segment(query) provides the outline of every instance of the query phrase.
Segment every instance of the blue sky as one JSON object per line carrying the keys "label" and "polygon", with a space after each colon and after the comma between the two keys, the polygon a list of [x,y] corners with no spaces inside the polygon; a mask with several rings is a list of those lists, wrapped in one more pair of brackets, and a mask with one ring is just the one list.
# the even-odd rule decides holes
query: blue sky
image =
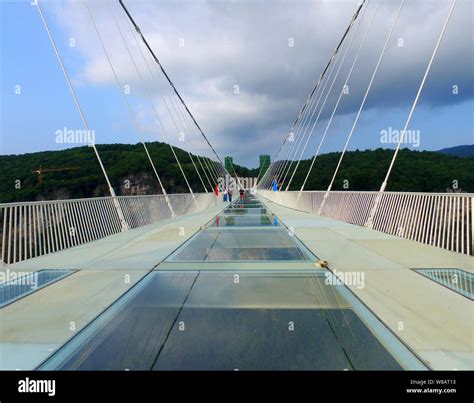
{"label": "blue sky", "polygon": [[[55,131],[64,127],[82,129],[81,121],[59,65],[56,60],[51,44],[35,8],[27,3],[7,3],[0,6],[2,10],[2,127],[2,154],[21,153],[36,151],[60,149],[68,146],[55,143]],[[81,86],[78,91],[79,98],[87,111],[87,118],[91,127],[98,133],[104,133],[103,140],[97,142],[137,142],[128,119],[121,119],[116,110],[123,111],[123,101],[117,96],[115,87],[99,86]],[[109,126],[112,119],[121,121],[127,129],[111,133]],[[56,39],[60,47],[61,33],[67,38],[62,30],[52,23],[51,27],[57,32]],[[72,78],[78,70],[75,66],[75,62],[66,59]],[[21,85],[21,95],[15,94],[16,85]]]}
{"label": "blue sky", "polygon": [[[220,155],[233,155],[236,162],[248,166],[257,166],[259,154],[267,153],[274,155],[356,8],[355,1],[322,2],[318,1],[269,2],[181,1],[179,8],[174,2],[140,1],[130,3],[130,10],[157,52],[163,64]],[[16,154],[69,147],[55,142],[55,132],[61,128],[82,129],[80,119],[36,9],[27,2],[0,2],[1,22],[1,99],[0,154]],[[359,149],[392,146],[379,143],[381,130],[402,128],[450,2],[423,0],[407,7],[401,18],[350,147]],[[138,138],[124,102],[93,30],[82,2],[44,1],[43,8],[90,125],[95,130],[97,143],[137,143]],[[453,16],[411,126],[420,132],[420,149],[435,150],[456,145],[473,143],[473,68],[472,1],[461,0]],[[177,142],[177,133],[160,99],[171,95],[164,82],[147,81],[145,64],[141,65],[146,84],[141,84],[111,22],[109,11],[102,2],[88,1],[122,83],[131,83],[130,102],[147,140],[166,140],[154,114],[153,105],[146,95],[151,91],[172,143],[194,152],[210,155],[203,140],[196,132],[187,133],[186,143]],[[382,2],[373,32],[354,72],[354,81],[348,98],[343,101],[320,152],[341,149],[353,120],[398,2],[387,0]],[[314,153],[338,93],[334,89],[322,114],[304,157]],[[345,64],[335,83],[335,89],[341,87],[349,64]],[[374,0],[361,23],[360,34],[375,6]],[[125,28],[123,12],[116,6],[113,11]],[[402,37],[406,41],[403,49],[397,47],[396,39]],[[123,31],[133,45],[133,39],[127,26]],[[78,42],[73,49],[68,45],[72,36]],[[459,94],[452,95],[452,85],[459,85]],[[355,54],[351,48],[347,55],[347,63]],[[288,47],[289,37],[294,38],[295,47]],[[21,85],[21,94],[15,94],[16,85]],[[234,93],[235,85],[239,85],[239,94]],[[179,47],[180,38],[187,45]]]}

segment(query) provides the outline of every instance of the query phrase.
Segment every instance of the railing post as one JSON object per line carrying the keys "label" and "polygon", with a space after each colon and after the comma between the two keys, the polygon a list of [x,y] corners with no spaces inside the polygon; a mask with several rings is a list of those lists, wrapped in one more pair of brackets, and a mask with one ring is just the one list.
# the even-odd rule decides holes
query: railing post
{"label": "railing post", "polygon": [[327,190],[324,195],[323,198],[323,199],[317,213],[317,215],[322,215],[322,210],[324,206],[329,195],[330,190]]}
{"label": "railing post", "polygon": [[474,254],[474,197],[471,197],[471,237],[471,242],[470,251],[468,251],[468,254]]}
{"label": "railing post", "polygon": [[369,215],[367,220],[364,226],[370,229],[373,229],[374,219],[377,212],[378,206],[382,197],[384,191],[386,186],[386,182],[384,182],[380,190],[377,194],[375,198],[374,204]]}

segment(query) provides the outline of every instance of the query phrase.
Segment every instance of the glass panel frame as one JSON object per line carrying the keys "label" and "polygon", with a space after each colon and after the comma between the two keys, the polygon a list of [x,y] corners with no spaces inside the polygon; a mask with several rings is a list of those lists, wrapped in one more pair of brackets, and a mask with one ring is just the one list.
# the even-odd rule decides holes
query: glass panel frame
{"label": "glass panel frame", "polygon": [[[104,369],[127,370],[143,369],[232,370],[236,368],[243,370],[320,370],[427,369],[418,357],[406,346],[344,285],[324,285],[328,270],[319,270],[311,273],[251,272],[222,272],[186,271],[187,279],[175,299],[166,301],[161,293],[150,287],[158,277],[178,275],[173,271],[153,271],[123,295],[108,309],[93,321],[37,368],[41,370],[64,369]],[[142,308],[173,310],[176,316],[165,321],[163,329],[159,330],[161,346],[153,346],[151,357],[146,343],[155,338],[143,337],[125,322],[115,319],[142,297]],[[110,349],[109,343],[130,341],[132,336],[140,342],[130,350]],[[229,294],[239,295],[237,304],[229,305]],[[104,338],[104,329],[111,324],[115,325],[106,332],[111,339]],[[243,347],[249,357],[245,361],[239,352]],[[131,364],[127,367],[113,367],[117,362]],[[138,353],[144,362],[130,360]],[[249,350],[248,337],[253,340],[254,348]],[[239,274],[240,282],[235,284],[235,274]],[[124,352],[124,357],[114,357],[119,352]],[[391,358],[400,368],[392,367]],[[262,285],[268,294],[261,295]],[[92,361],[83,366],[89,356]],[[109,368],[104,364],[103,359],[110,363]],[[152,330],[141,327],[147,334]],[[303,351],[312,352],[308,357]],[[287,281],[295,282],[292,287]],[[130,310],[130,318],[135,311]],[[133,353],[129,358],[127,352]]]}
{"label": "glass panel frame", "polygon": [[288,230],[281,226],[277,227],[270,226],[266,227],[245,228],[209,227],[197,233],[164,260],[169,263],[181,262],[234,262],[238,261],[257,262],[287,261],[292,262],[308,262],[317,260],[316,256],[294,235],[290,236]]}
{"label": "glass panel frame", "polygon": [[0,309],[5,307],[40,290],[77,272],[77,269],[41,269],[23,275],[14,280],[10,280],[0,284]]}
{"label": "glass panel frame", "polygon": [[457,268],[425,268],[421,269],[412,269],[418,273],[431,280],[471,300],[474,300],[474,274]]}

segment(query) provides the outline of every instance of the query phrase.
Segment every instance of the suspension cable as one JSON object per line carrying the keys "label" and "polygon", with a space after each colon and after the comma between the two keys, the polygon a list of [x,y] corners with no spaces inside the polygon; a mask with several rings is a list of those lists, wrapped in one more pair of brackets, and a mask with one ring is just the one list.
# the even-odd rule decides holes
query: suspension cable
{"label": "suspension cable", "polygon": [[[163,102],[168,113],[171,118],[172,121],[175,128],[178,133],[180,132],[177,122],[170,109],[166,100],[165,95],[163,95],[162,98]],[[198,175],[200,181],[206,193],[207,193],[207,190],[199,171],[198,172],[197,166],[196,166],[191,154],[189,151],[185,150],[187,153],[195,170]],[[175,108],[175,113],[178,117],[177,112]],[[183,125],[183,130],[185,130],[184,127]]]}
{"label": "suspension cable", "polygon": [[[351,21],[338,44],[335,49],[328,62],[315,85],[314,86],[302,108],[301,109],[290,130],[290,134],[296,125],[303,115],[314,94],[319,86],[334,58],[338,52],[340,47],[344,41],[353,23],[357,18],[366,0],[361,0],[358,5],[358,8],[353,16]],[[288,134],[284,139],[283,143],[274,159],[275,163],[277,162],[276,160],[280,151],[288,139]],[[267,170],[268,173],[271,170]]]}
{"label": "suspension cable", "polygon": [[[381,52],[379,56],[378,60],[373,72],[367,88],[356,116],[351,129],[348,135],[344,148],[342,152],[332,179],[331,185],[336,176],[342,161],[359,119],[367,98],[384,56],[386,49],[399,18],[402,8],[404,4],[405,0],[401,0],[400,6],[397,8],[396,15],[390,29]],[[303,190],[314,164],[314,158],[305,179],[299,193],[300,195]]]}
{"label": "suspension cable", "polygon": [[[347,86],[352,75],[354,68],[357,63],[360,53],[360,52],[364,45],[369,33],[371,30],[380,5],[381,0],[378,0],[377,6],[373,14],[370,22],[365,33],[357,51],[345,81],[342,87],[337,101],[334,108],[331,116],[325,130],[325,135],[330,127],[333,119],[338,108],[341,100],[344,93],[344,89],[348,87]],[[332,180],[326,191],[318,211],[319,216],[320,215],[324,206],[326,200],[332,187],[333,182]]]}
{"label": "suspension cable", "polygon": [[[152,77],[154,76],[154,71],[148,62],[145,54],[142,50],[141,46],[138,40],[137,41],[137,37],[132,30],[129,24],[127,24],[131,34],[135,41],[136,45],[140,52],[141,56],[145,63],[149,72]],[[153,55],[149,52],[147,52],[148,57],[152,60],[154,60]],[[215,176],[215,180],[217,181],[218,173],[217,175],[214,167],[214,171],[213,176]],[[208,169],[211,169],[212,165],[209,162]],[[211,190],[213,188],[212,184],[211,186]],[[182,105],[181,101],[179,104]],[[190,115],[186,113],[186,115],[188,115],[189,116]],[[212,170],[209,171],[212,172]]]}
{"label": "suspension cable", "polygon": [[375,201],[367,222],[367,227],[372,228],[373,226],[373,220],[379,204],[382,194],[385,190],[392,170],[408,127],[410,123],[418,102],[428,76],[442,40],[456,4],[458,0],[453,0],[434,49],[431,56],[422,79],[416,96],[413,103],[406,122],[395,151],[386,175]]}
{"label": "suspension cable", "polygon": [[[325,77],[326,79],[322,88],[321,87],[322,81],[320,82],[316,93],[313,98],[316,99],[316,95],[320,94],[319,95],[313,109],[311,110],[311,104],[308,109],[311,113],[308,112],[310,115],[309,119],[305,118],[302,121],[302,126],[305,127],[303,135],[299,139],[297,146],[293,154],[288,157],[290,161],[288,165],[288,169],[284,168],[285,174],[284,173],[285,179],[290,171],[294,161],[293,160],[297,154],[306,137],[307,130],[310,126],[313,119],[314,115],[318,109],[318,107],[323,96],[330,78],[332,75],[336,66],[339,57],[339,53],[335,55],[332,61],[332,64],[330,69]],[[307,140],[305,146],[307,145],[312,133],[311,131]],[[317,120],[318,120],[324,105],[320,109]],[[326,97],[326,100],[332,88],[332,84]],[[284,181],[283,180],[281,187],[282,189]],[[339,64],[339,69],[343,65]],[[346,54],[348,48],[346,46]],[[335,79],[338,73],[336,73]],[[319,94],[320,89],[321,93]]]}
{"label": "suspension cable", "polygon": [[[322,79],[318,84],[316,92],[311,94],[311,97],[308,96],[309,101],[302,110],[298,118],[294,123],[284,142],[280,160],[278,165],[275,170],[275,176],[277,183],[280,181],[280,176],[286,169],[287,165],[292,163],[290,162],[294,150],[298,149],[304,135],[300,135],[302,126],[303,127],[307,124],[308,118],[311,119],[314,113],[310,112],[319,105],[321,85]],[[288,139],[292,138],[292,140]]]}
{"label": "suspension cable", "polygon": [[[110,11],[116,25],[117,29],[124,44],[126,48],[128,54],[136,71],[145,93],[151,104],[155,115],[168,142],[171,150],[181,172],[184,178],[186,184],[192,196],[194,201],[196,201],[194,193],[192,189],[184,171],[171,142],[169,136],[160,116],[152,96],[138,67],[135,60],[132,55],[130,51],[129,47],[117,22],[114,14],[112,9],[110,7]],[[145,62],[146,64],[146,60],[144,57]]]}
{"label": "suspension cable", "polygon": [[[136,36],[132,30],[129,24],[125,24],[128,26],[130,34],[134,39],[136,45],[139,50],[144,61],[150,74],[151,78],[155,77],[156,82],[160,81],[155,73],[155,71],[146,60],[146,57]],[[178,120],[180,120],[183,126],[183,131],[193,132],[188,128],[186,131],[187,121],[185,126],[185,120],[182,115],[180,119],[178,112],[178,109],[181,113],[181,108],[179,108],[180,103],[179,102],[177,107],[173,99],[173,94],[169,95],[170,102],[177,116]],[[191,153],[188,150],[188,155],[193,165],[206,192],[207,190],[203,180],[195,163]],[[163,99],[167,110],[171,117],[175,126],[176,130],[179,131],[177,123],[172,115],[169,107],[165,100],[165,95],[163,95]],[[148,57],[152,60],[151,55],[147,52]],[[157,66],[154,63],[153,66]],[[211,186],[211,192],[212,190],[212,184]]]}
{"label": "suspension cable", "polygon": [[164,76],[173,90],[180,101],[182,103],[193,122],[200,132],[213,152],[217,159],[222,163],[220,158],[199,125],[182,98],[159,60],[147,41],[145,37],[127,9],[123,2],[123,0],[119,0],[119,2],[137,32],[140,36],[146,47],[149,51],[156,63],[160,68]]}
{"label": "suspension cable", "polygon": [[[306,135],[306,131],[310,124],[318,107],[325,90],[327,86],[328,80],[334,70],[339,54],[337,54],[332,63],[328,74],[320,81],[316,92],[313,94],[312,99],[307,106],[295,128],[294,136],[299,138],[287,147],[286,153],[281,154],[284,161],[279,170],[277,171],[276,176],[277,184],[281,180],[286,171],[291,167],[292,163],[291,161],[297,153]],[[305,128],[302,134],[301,133],[303,126]],[[324,86],[320,86],[324,80]]]}
{"label": "suspension cable", "polygon": [[[35,4],[47,33],[66,81],[81,119],[84,126],[88,133],[90,133],[90,129],[80,104],[76,93],[66,69],[63,63],[61,56],[54,40],[48,24],[45,18],[41,7],[38,0],[35,0]],[[109,192],[112,197],[113,202],[118,214],[121,225],[122,231],[126,231],[128,227],[126,220],[113,188],[94,141],[93,139],[90,143],[93,149],[109,189]]]}
{"label": "suspension cable", "polygon": [[[180,118],[184,128],[190,133],[192,132],[187,120],[186,120],[185,116],[182,112],[182,108],[180,108],[179,103],[177,106],[172,96],[169,96],[170,100],[170,102],[173,106],[173,107],[177,114],[179,114],[179,118]],[[199,164],[210,187],[210,191],[212,192],[213,187],[208,175],[202,164],[200,157],[196,153],[196,158]],[[207,193],[207,190],[205,186],[206,191]]]}
{"label": "suspension cable", "polygon": [[[316,118],[311,129],[305,144],[301,152],[296,165],[286,188],[288,190],[296,173],[301,161],[301,159],[306,149],[321,115],[329,96],[331,93],[337,78],[339,77],[339,74],[344,63],[349,50],[358,32],[361,25],[361,20],[359,17],[359,23],[353,33],[350,40],[345,49],[340,63],[334,76],[328,91],[326,95],[322,105]],[[322,137],[316,152],[313,158],[316,159],[318,155],[325,138],[325,132]],[[361,19],[365,13],[366,7],[365,7],[361,15]]]}
{"label": "suspension cable", "polygon": [[[307,117],[302,120],[303,124],[299,128],[304,127],[303,133],[299,136],[299,140],[297,146],[292,148],[293,149],[287,157],[287,160],[285,164],[278,180],[279,182],[284,176],[286,179],[286,176],[291,169],[292,164],[294,159],[298,152],[306,137],[307,130],[310,126],[316,112],[320,106],[320,102],[325,92],[327,85],[332,74],[338,61],[339,52],[334,59],[329,72],[325,77],[324,84],[322,87],[318,87],[317,95],[320,88],[321,90],[312,110],[311,107],[307,108],[308,112]],[[284,180],[280,186],[282,189]],[[313,98],[316,99],[316,96]]]}
{"label": "suspension cable", "polygon": [[[180,102],[175,103],[173,95],[169,95],[170,101],[176,111],[179,111],[179,115],[182,122],[184,128],[187,128],[188,133],[192,133],[192,127],[195,125],[190,125],[188,121],[190,116],[184,111],[183,113],[184,108]],[[209,176],[203,164],[200,157],[196,153],[196,157],[200,165],[209,184],[212,193],[214,186],[210,179],[216,173],[211,170],[209,166],[206,167],[209,171]],[[137,46],[140,46],[138,42],[135,36],[135,39]],[[216,181],[215,177],[212,181]],[[133,31],[132,34],[133,36]],[[205,162],[206,165],[206,161]]]}
{"label": "suspension cable", "polygon": [[124,100],[131,117],[131,119],[139,137],[157,179],[160,186],[165,199],[172,216],[173,216],[174,218],[175,214],[168,196],[151,157],[148,149],[144,141],[143,133],[139,124],[136,118],[129,102],[126,96],[122,90],[122,85],[119,79],[115,69],[113,65],[100,33],[94,19],[88,4],[87,0],[83,0],[85,5],[100,43],[117,84]]}

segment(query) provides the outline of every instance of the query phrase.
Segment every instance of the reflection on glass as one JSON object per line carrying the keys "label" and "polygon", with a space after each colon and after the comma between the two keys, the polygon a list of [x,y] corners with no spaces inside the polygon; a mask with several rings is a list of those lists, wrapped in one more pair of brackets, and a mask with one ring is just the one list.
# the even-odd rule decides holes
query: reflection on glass
{"label": "reflection on glass", "polygon": [[402,369],[351,310],[327,309],[320,310],[312,309],[211,309],[185,308],[178,319],[186,323],[189,330],[185,332],[181,331],[175,326],[153,368],[155,370],[232,370],[236,368],[243,370],[349,370],[359,369],[395,370]]}
{"label": "reflection on glass", "polygon": [[[203,230],[167,259],[174,262],[183,261],[197,262],[202,261],[262,261],[280,260],[303,261],[312,260],[306,251],[296,240],[294,236],[289,236],[288,232],[284,229],[271,227],[267,230],[263,229],[237,229],[230,231],[225,229],[221,230]],[[220,218],[219,225],[223,222]]]}
{"label": "reflection on glass", "polygon": [[29,273],[2,284],[0,284],[0,308],[10,304],[21,298],[22,298],[39,290],[76,272],[76,270],[62,269],[44,269]]}
{"label": "reflection on glass", "polygon": [[212,227],[247,227],[270,226],[275,225],[268,215],[256,215],[258,214],[246,215],[222,214],[217,215],[210,226]]}
{"label": "reflection on glass", "polygon": [[153,366],[157,355],[162,347],[186,297],[198,273],[183,272],[170,274],[162,273],[155,275],[142,291],[126,304],[115,316],[99,329],[94,334],[83,346],[66,358],[59,369],[78,370],[108,370],[127,369],[144,370],[149,369]]}
{"label": "reflection on glass", "polygon": [[[177,271],[161,271],[159,266],[48,360],[40,369],[113,370],[386,370],[395,370],[415,367],[413,355],[405,350],[399,341],[343,286],[326,281],[327,269],[298,272],[293,267],[275,272],[248,271],[244,272],[194,271],[192,262],[217,262],[256,261],[250,266],[261,267],[258,262],[278,261],[283,262],[308,261],[314,258],[308,250],[280,224],[277,217],[266,213],[260,203],[246,199],[242,205],[242,214],[229,214],[239,203],[234,203],[209,224],[209,228],[202,230],[171,255],[167,260],[176,263]],[[213,263],[214,269],[220,270],[219,263]]]}
{"label": "reflection on glass", "polygon": [[223,210],[225,214],[240,215],[257,215],[268,214],[268,212],[266,208],[234,208],[230,207]]}
{"label": "reflection on glass", "polygon": [[384,347],[360,319],[338,290],[341,286],[325,285],[325,276],[313,274],[253,274],[239,273],[240,281],[237,286],[231,273],[161,272],[157,271],[145,286],[107,321],[95,330],[93,322],[89,327],[92,336],[72,348],[59,350],[55,357],[60,369],[95,370],[142,370],[146,369],[163,370],[309,370],[393,370],[402,368],[395,358]]}
{"label": "reflection on glass", "polygon": [[474,300],[474,274],[458,269],[439,269],[431,268],[429,269],[416,269],[415,271],[436,282],[472,300]]}
{"label": "reflection on glass", "polygon": [[252,196],[246,195],[245,195],[243,199],[238,199],[228,205],[227,209],[262,209],[266,207],[256,198]]}

